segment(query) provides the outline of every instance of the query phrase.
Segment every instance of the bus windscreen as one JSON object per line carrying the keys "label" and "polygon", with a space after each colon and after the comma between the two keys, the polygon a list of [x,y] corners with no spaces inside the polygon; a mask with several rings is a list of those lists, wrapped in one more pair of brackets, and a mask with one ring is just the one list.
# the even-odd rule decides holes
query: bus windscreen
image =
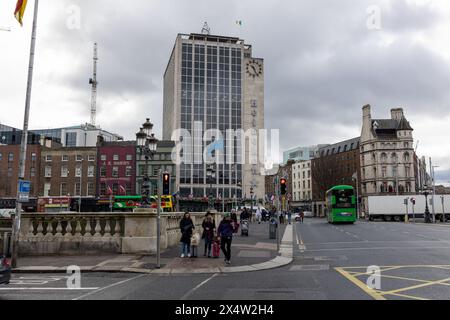
{"label": "bus windscreen", "polygon": [[335,208],[353,208],[355,204],[352,204],[352,198],[354,194],[353,190],[348,189],[350,190],[337,190],[333,191],[333,195],[335,196],[336,201]]}

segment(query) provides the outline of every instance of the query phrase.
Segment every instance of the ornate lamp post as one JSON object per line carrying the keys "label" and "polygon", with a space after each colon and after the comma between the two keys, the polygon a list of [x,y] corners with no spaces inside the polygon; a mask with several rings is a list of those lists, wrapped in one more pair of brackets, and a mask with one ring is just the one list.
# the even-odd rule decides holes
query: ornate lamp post
{"label": "ornate lamp post", "polygon": [[208,166],[206,171],[207,175],[207,178],[210,184],[209,190],[208,205],[208,210],[213,210],[214,208],[214,202],[213,204],[214,198],[212,194],[212,182],[215,180],[216,176],[216,172],[214,168],[213,168],[211,164],[210,166]]}
{"label": "ornate lamp post", "polygon": [[253,215],[253,194],[254,196],[253,186],[250,187],[251,204],[251,218]]}
{"label": "ornate lamp post", "polygon": [[431,220],[429,208],[428,203],[428,197],[430,193],[429,193],[427,185],[424,186],[423,194],[425,197],[425,214],[424,212],[425,219],[425,223],[429,223],[433,222]]}
{"label": "ornate lamp post", "polygon": [[141,189],[142,199],[142,207],[149,207],[150,201],[149,202],[150,192],[150,184],[148,170],[148,163],[149,159],[153,159],[154,154],[156,153],[158,141],[152,132],[153,126],[148,117],[138,133],[136,133],[136,142],[139,154],[142,158],[143,155],[145,158],[145,168],[144,177]]}

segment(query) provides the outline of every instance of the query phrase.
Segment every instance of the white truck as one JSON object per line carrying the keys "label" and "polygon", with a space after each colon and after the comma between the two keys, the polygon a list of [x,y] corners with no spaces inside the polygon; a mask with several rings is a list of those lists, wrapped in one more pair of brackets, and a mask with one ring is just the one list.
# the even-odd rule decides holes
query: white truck
{"label": "white truck", "polygon": [[[424,218],[425,208],[425,195],[400,195],[398,196],[370,196],[367,198],[368,210],[365,215],[371,222],[377,219],[381,219],[385,221],[404,221],[407,212],[409,220],[416,218]],[[446,221],[450,219],[450,195],[435,195],[434,197],[435,205],[435,209],[434,207],[436,221],[440,221],[445,211],[445,215]],[[429,211],[432,219],[433,208],[432,203],[433,195],[429,195],[428,198]],[[405,200],[408,199],[408,204],[406,207]],[[414,199],[415,204],[414,205],[412,199]]]}

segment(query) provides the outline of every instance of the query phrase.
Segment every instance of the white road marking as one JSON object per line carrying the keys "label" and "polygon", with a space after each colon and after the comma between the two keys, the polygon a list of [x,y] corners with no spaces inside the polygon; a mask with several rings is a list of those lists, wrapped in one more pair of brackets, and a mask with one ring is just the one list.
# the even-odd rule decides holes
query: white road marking
{"label": "white road marking", "polygon": [[215,273],[217,274],[214,274],[209,278],[205,280],[195,287],[188,292],[183,296],[179,299],[181,300],[185,300],[197,290],[211,280],[217,276],[219,274]]}
{"label": "white road marking", "polygon": [[148,274],[142,274],[135,277],[118,282],[96,290],[92,292],[88,293],[76,298],[72,299],[73,300],[78,300],[82,299],[86,297],[94,294],[105,290],[124,283],[137,279],[146,276],[148,276]]}
{"label": "white road marking", "polygon": [[324,249],[309,249],[305,251],[311,252],[332,251],[337,251],[356,250],[403,250],[407,250],[414,249],[412,250],[425,249],[445,249],[450,250],[450,247],[439,247],[433,246],[435,247],[374,247],[354,248],[344,248]]}

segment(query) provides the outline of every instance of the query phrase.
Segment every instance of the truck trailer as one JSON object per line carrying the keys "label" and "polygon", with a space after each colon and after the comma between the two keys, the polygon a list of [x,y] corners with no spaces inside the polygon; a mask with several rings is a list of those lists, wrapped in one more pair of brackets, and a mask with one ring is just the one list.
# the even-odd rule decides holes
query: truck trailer
{"label": "truck trailer", "polygon": [[[382,219],[384,221],[404,221],[407,213],[409,220],[416,218],[423,219],[425,211],[425,195],[400,195],[398,196],[371,196],[367,197],[368,211],[365,216],[371,221]],[[436,221],[442,221],[442,217],[444,216],[446,221],[450,219],[450,195],[434,195],[435,207],[435,217]],[[433,208],[432,203],[433,195],[428,195],[428,205],[430,214],[432,218]],[[405,200],[407,200],[407,205],[405,204]]]}

